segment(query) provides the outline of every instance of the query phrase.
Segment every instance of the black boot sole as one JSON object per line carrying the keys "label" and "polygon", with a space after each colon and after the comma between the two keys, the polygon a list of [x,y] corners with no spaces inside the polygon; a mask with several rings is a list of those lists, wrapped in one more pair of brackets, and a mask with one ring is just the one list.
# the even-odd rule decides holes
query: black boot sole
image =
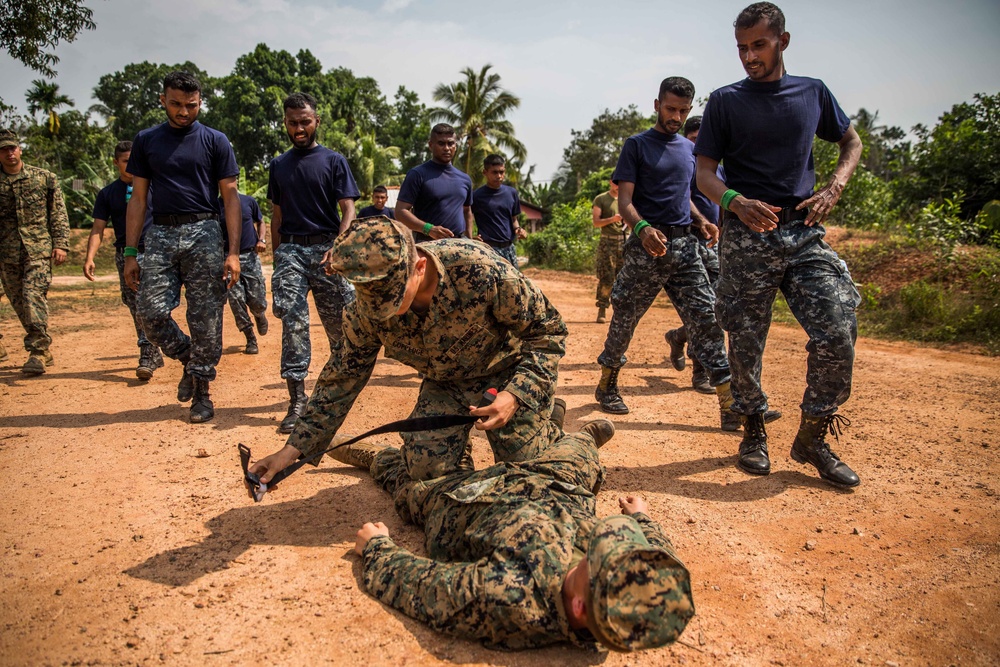
{"label": "black boot sole", "polygon": [[736,464],[737,468],[746,473],[757,476],[765,476],[770,474],[770,468],[764,470],[760,469],[744,467],[738,460]]}
{"label": "black boot sole", "polygon": [[146,366],[139,366],[135,372],[138,379],[143,381],[147,381],[152,378],[154,373],[154,369]]}
{"label": "black boot sole", "polygon": [[790,454],[791,458],[798,463],[805,465],[809,465],[816,469],[819,475],[820,479],[836,487],[844,489],[853,489],[860,485],[860,479],[855,484],[847,484],[830,478],[826,476],[807,458],[796,451],[793,446]]}

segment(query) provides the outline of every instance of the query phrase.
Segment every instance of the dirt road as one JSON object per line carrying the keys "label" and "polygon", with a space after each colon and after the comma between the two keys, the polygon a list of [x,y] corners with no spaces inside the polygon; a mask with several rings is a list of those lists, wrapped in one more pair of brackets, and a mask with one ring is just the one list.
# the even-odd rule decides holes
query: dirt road
{"label": "dirt road", "polygon": [[[697,614],[677,645],[640,655],[591,656],[566,647],[507,655],[441,636],[374,601],[359,589],[359,560],[351,554],[355,531],[364,520],[384,520],[403,545],[420,552],[422,533],[401,523],[388,500],[364,474],[331,461],[291,479],[258,506],[244,496],[235,443],[248,443],[258,458],[283,444],[275,429],[288,400],[278,370],[280,325],[273,323],[257,357],[240,354],[242,337],[226,316],[225,351],[213,389],[217,417],[207,425],[187,424],[187,409],[173,400],[180,367],[172,361],[145,386],[134,378],[136,347],[124,307],[53,315],[55,366],[39,379],[20,375],[21,349],[0,365],[0,459],[3,469],[0,576],[0,661],[3,665],[118,664],[190,665],[307,664],[694,665],[988,665],[1000,663],[1000,461],[1000,360],[866,340],[859,341],[854,396],[841,412],[853,421],[836,451],[861,475],[862,485],[853,492],[836,491],[788,457],[805,375],[804,335],[798,328],[774,326],[765,357],[764,385],[785,417],[769,427],[774,472],[764,479],[747,476],[733,466],[739,435],[720,432],[715,399],[690,390],[690,372],[677,373],[666,363],[662,332],[678,323],[676,313],[661,299],[641,323],[620,382],[632,413],[615,420],[619,435],[601,451],[609,476],[598,502],[601,515],[614,513],[618,493],[641,492],[692,572]],[[558,393],[568,401],[567,428],[600,414],[592,397],[606,325],[593,324],[593,279],[565,274],[529,271],[561,311],[571,330]],[[344,428],[357,433],[408,413],[420,383],[414,371],[383,359]],[[312,325],[315,352],[309,388],[328,352],[321,327]],[[17,347],[21,329],[9,318],[1,324],[8,348]],[[478,466],[491,463],[486,440],[475,442]]]}

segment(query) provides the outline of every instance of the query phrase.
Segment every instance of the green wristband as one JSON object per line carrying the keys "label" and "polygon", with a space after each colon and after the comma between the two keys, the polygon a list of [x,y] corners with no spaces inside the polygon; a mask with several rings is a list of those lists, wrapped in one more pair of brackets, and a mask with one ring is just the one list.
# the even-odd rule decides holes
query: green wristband
{"label": "green wristband", "polygon": [[651,226],[649,223],[644,220],[641,220],[635,224],[633,228],[632,233],[637,236],[644,228]]}
{"label": "green wristband", "polygon": [[729,211],[732,200],[741,195],[736,191],[732,189],[728,189],[722,196],[720,202],[721,207],[725,210]]}
{"label": "green wristband", "polygon": [[123,256],[128,257],[138,257],[138,248],[126,246],[123,251]]}
{"label": "green wristband", "polygon": [[430,235],[430,231],[432,230],[434,226],[432,223],[426,222],[423,227],[422,231],[424,235]]}

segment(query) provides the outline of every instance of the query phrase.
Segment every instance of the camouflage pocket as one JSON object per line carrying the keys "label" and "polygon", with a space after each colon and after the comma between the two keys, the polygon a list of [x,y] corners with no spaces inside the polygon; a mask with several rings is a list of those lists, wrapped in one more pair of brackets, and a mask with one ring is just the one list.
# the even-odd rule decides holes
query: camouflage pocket
{"label": "camouflage pocket", "polygon": [[478,503],[492,503],[501,500],[504,494],[505,484],[503,470],[496,476],[471,482],[445,494],[449,498],[463,504]]}
{"label": "camouflage pocket", "polygon": [[839,279],[837,285],[838,295],[845,310],[853,313],[861,303],[862,298],[844,260],[838,258],[835,262],[839,275]]}
{"label": "camouflage pocket", "polygon": [[446,356],[453,361],[458,362],[464,367],[469,367],[477,362],[491,358],[495,352],[494,347],[498,339],[485,325],[473,324],[466,329],[456,341],[446,352]]}
{"label": "camouflage pocket", "polygon": [[742,310],[739,304],[737,291],[735,283],[723,279],[719,281],[716,290],[715,313],[717,322],[722,329],[726,331],[733,330]]}

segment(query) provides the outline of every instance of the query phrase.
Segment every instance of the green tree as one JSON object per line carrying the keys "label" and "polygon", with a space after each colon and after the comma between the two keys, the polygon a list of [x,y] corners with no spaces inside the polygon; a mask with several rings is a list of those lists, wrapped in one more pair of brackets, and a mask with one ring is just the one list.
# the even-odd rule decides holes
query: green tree
{"label": "green tree", "polygon": [[427,146],[430,128],[426,106],[420,102],[417,93],[400,86],[395,94],[394,103],[391,108],[391,116],[386,128],[386,136],[382,143],[398,147],[400,151],[399,162],[403,173],[429,159]]}
{"label": "green tree", "polygon": [[486,64],[477,72],[470,68],[461,70],[464,80],[451,84],[438,84],[433,93],[435,101],[442,102],[445,106],[431,109],[428,114],[431,121],[443,121],[455,127],[460,147],[455,163],[471,177],[475,186],[481,185],[484,179],[481,173],[482,160],[489,154],[507,151],[508,156],[523,162],[526,157],[526,148],[516,137],[513,125],[506,117],[520,106],[520,98],[501,87],[499,74],[489,72],[492,65]]}
{"label": "green tree", "polygon": [[652,125],[651,119],[641,114],[635,104],[612,113],[607,109],[593,120],[591,127],[586,130],[571,130],[572,139],[568,147],[564,149],[563,160],[556,177],[556,186],[561,191],[563,201],[574,201],[580,192],[585,178],[597,170],[615,166],[622,146],[628,137],[643,131]]}
{"label": "green tree", "polygon": [[37,79],[32,81],[32,86],[26,93],[26,99],[29,114],[33,116],[41,110],[47,117],[48,133],[54,137],[59,135],[60,123],[58,108],[64,106],[74,106],[74,101],[64,94],[59,93],[59,86],[53,82]]}
{"label": "green tree", "polygon": [[400,154],[399,148],[393,146],[383,147],[377,141],[374,133],[361,134],[356,132],[354,139],[354,149],[351,156],[356,167],[351,169],[363,198],[370,198],[374,187],[380,184],[395,184],[401,181],[401,175],[396,173],[396,164]]}
{"label": "green tree", "polygon": [[4,43],[4,49],[16,60],[47,77],[54,77],[56,73],[54,67],[60,60],[51,50],[62,41],[73,42],[81,31],[95,29],[96,25],[92,20],[92,11],[77,0],[48,0],[44,2],[32,2],[25,0],[0,0],[0,43]]}

